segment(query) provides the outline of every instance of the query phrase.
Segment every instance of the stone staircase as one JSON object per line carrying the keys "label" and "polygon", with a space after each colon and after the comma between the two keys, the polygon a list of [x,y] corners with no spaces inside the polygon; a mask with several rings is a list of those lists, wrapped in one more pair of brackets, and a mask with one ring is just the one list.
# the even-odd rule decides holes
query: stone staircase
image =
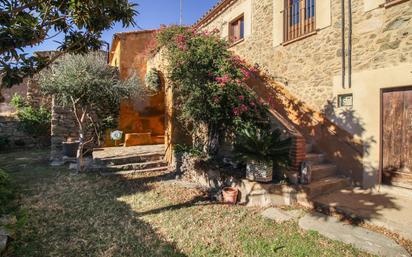
{"label": "stone staircase", "polygon": [[346,187],[350,185],[350,179],[338,175],[336,165],[329,163],[324,154],[316,152],[310,143],[307,147],[306,161],[312,166],[312,182],[308,185],[271,184],[254,182],[246,180],[242,180],[241,184],[238,186],[241,193],[241,202],[249,206],[291,205],[295,204],[299,204],[309,208],[314,208],[313,199],[321,195],[328,194]]}
{"label": "stone staircase", "polygon": [[126,175],[143,172],[152,172],[165,171],[169,169],[168,163],[164,159],[164,145],[149,145],[145,146],[123,147],[117,147],[97,149],[93,152],[94,170],[100,172],[101,175],[106,176],[111,176]]}
{"label": "stone staircase", "polygon": [[327,194],[341,189],[350,185],[350,180],[342,176],[339,176],[337,171],[337,166],[328,162],[328,161],[324,154],[316,152],[312,144],[307,144],[306,149],[307,152],[306,157],[306,161],[311,165],[312,177],[312,182],[308,185],[302,185],[301,188],[304,193],[302,198],[297,200],[299,203],[308,207],[312,207],[312,199],[320,195]]}

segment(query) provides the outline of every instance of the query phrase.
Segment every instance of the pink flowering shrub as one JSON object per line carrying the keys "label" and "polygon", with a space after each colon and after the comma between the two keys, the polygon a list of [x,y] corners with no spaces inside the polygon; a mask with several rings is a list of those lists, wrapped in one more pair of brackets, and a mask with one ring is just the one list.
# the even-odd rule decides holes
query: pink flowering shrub
{"label": "pink flowering shrub", "polygon": [[215,154],[223,136],[234,132],[244,124],[263,124],[267,119],[267,107],[263,105],[251,90],[244,84],[257,70],[249,66],[239,57],[232,54],[228,49],[229,43],[218,36],[219,30],[210,31],[197,31],[190,28],[174,26],[167,28],[162,28],[157,36],[158,46],[166,48],[166,56],[168,60],[170,78],[174,84],[177,97],[175,104],[181,121],[195,130],[204,126],[208,127],[209,139],[207,143],[208,154]]}

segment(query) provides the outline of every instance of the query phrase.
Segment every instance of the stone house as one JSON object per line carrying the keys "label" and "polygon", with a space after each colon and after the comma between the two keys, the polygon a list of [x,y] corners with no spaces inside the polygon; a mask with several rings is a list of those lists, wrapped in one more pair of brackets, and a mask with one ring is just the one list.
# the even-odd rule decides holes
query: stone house
{"label": "stone house", "polygon": [[193,27],[211,31],[217,28],[223,38],[228,38],[232,43],[231,49],[250,64],[258,66],[262,71],[262,79],[251,81],[250,86],[271,103],[272,109],[299,133],[294,150],[298,161],[306,160],[318,162],[320,157],[325,160],[313,168],[313,174],[329,186],[341,185],[337,177],[349,177],[355,186],[372,187],[385,183],[412,188],[412,1],[393,0],[240,0],[222,0],[201,18]]}
{"label": "stone house", "polygon": [[[144,144],[160,144],[164,143],[165,129],[164,121],[165,117],[165,101],[163,91],[148,97],[144,101],[131,99],[126,101],[122,101],[120,108],[119,124],[118,128],[126,134],[125,144],[128,146]],[[111,50],[109,54],[109,64],[115,67],[118,67],[121,79],[125,79],[136,74],[143,84],[147,70],[147,63],[149,59],[148,46],[153,40],[156,31],[152,30],[145,31],[135,31],[116,33],[113,37]],[[106,145],[110,144],[110,140],[106,140]]]}

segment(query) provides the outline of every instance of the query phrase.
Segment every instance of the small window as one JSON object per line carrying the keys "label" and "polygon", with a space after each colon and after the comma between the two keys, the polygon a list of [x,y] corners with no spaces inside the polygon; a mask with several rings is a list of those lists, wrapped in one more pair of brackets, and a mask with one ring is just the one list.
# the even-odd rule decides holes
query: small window
{"label": "small window", "polygon": [[311,32],[315,31],[315,0],[285,0],[285,8],[284,12],[285,16],[285,41],[290,41],[297,38],[302,37]]}
{"label": "small window", "polygon": [[243,15],[232,21],[229,25],[229,41],[232,43],[234,43],[243,39],[244,37],[244,17]]}

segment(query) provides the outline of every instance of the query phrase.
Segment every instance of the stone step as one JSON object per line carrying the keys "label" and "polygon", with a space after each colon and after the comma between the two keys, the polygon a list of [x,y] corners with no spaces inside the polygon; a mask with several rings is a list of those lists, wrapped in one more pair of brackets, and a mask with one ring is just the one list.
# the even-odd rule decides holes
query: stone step
{"label": "stone step", "polygon": [[307,153],[306,156],[306,161],[307,161],[313,164],[320,164],[324,162],[325,160],[325,156],[324,154],[314,153]]}
{"label": "stone step", "polygon": [[130,175],[138,173],[155,172],[167,171],[169,168],[169,166],[161,166],[163,167],[158,167],[154,168],[137,170],[128,170],[112,172],[101,172],[100,174],[103,176],[115,176]]}
{"label": "stone step", "polygon": [[333,176],[335,177],[327,177],[311,183],[312,184],[302,186],[302,188],[306,195],[307,199],[313,199],[313,198],[322,194],[327,194],[334,191],[344,188],[350,185],[350,182],[348,178]]}
{"label": "stone step", "polygon": [[94,160],[96,164],[101,165],[107,166],[112,165],[120,165],[134,163],[151,162],[164,160],[164,152],[155,152],[151,153],[141,154],[135,155],[121,156],[117,157],[101,158],[103,159],[95,158]]}
{"label": "stone step", "polygon": [[318,165],[313,165],[311,166],[312,174],[312,181],[315,182],[328,177],[332,177],[336,175],[337,171],[337,166],[332,164],[316,164]]}
{"label": "stone step", "polygon": [[155,160],[157,161],[140,162],[136,163],[132,163],[117,165],[110,165],[101,167],[99,170],[103,172],[114,172],[118,171],[137,170],[142,170],[160,167],[164,167],[168,165],[167,161],[161,160]]}

